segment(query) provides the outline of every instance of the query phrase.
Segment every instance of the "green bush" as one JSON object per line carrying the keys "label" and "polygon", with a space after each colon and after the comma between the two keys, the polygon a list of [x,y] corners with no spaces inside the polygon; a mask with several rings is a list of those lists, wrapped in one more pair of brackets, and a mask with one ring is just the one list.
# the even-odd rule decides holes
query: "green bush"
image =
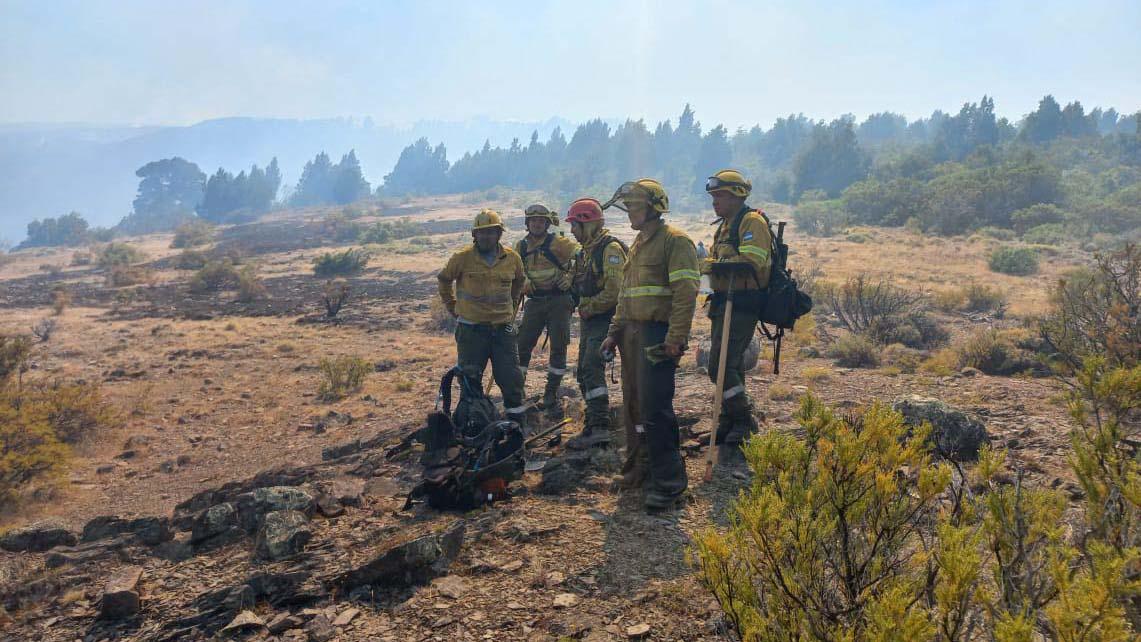
{"label": "green bush", "polygon": [[1073,238],[1073,233],[1060,223],[1050,223],[1033,227],[1026,231],[1022,236],[1023,241],[1029,244],[1055,246],[1064,244],[1068,240]]}
{"label": "green bush", "polygon": [[321,277],[328,277],[348,275],[359,273],[366,267],[369,257],[368,253],[363,250],[353,248],[339,252],[326,252],[314,260],[314,275]]}
{"label": "green bush", "polygon": [[319,369],[323,376],[318,392],[318,397],[323,401],[335,401],[360,390],[367,374],[372,369],[366,360],[354,356],[344,356],[331,359],[325,358],[320,361]]}
{"label": "green bush", "polygon": [[198,270],[206,266],[209,261],[206,255],[201,252],[193,250],[186,250],[178,254],[174,259],[174,265],[176,269],[185,270]]}
{"label": "green bush", "polygon": [[836,340],[827,350],[827,354],[838,366],[854,368],[873,368],[879,365],[880,346],[868,338],[857,334],[847,334]]}
{"label": "green bush", "polygon": [[207,222],[199,219],[195,219],[182,224],[176,230],[171,244],[171,248],[180,249],[194,247],[206,244],[212,240],[213,234],[213,226]]}
{"label": "green bush", "polygon": [[106,270],[116,266],[126,266],[141,262],[146,259],[146,255],[135,247],[125,243],[111,242],[104,246],[99,253],[98,260],[98,266]]}
{"label": "green bush", "polygon": [[793,216],[798,229],[809,235],[823,237],[833,236],[848,224],[848,216],[839,200],[828,200],[824,201],[817,201],[801,202],[794,211]]}
{"label": "green bush", "polygon": [[208,261],[189,281],[189,287],[192,292],[198,293],[215,292],[220,290],[237,288],[240,281],[239,272],[229,260]]}
{"label": "green bush", "polygon": [[1065,213],[1054,204],[1039,203],[1011,213],[1011,226],[1015,232],[1022,234],[1033,228],[1043,225],[1062,223],[1065,219]]}
{"label": "green bush", "polygon": [[991,254],[988,263],[990,270],[1000,273],[1019,276],[1031,275],[1037,273],[1039,267],[1037,252],[1031,248],[1021,247],[1003,246],[995,249]]}
{"label": "green bush", "polygon": [[976,332],[954,348],[959,358],[959,368],[971,367],[989,375],[1006,376],[1039,368],[1038,364],[1027,351],[1018,345],[1018,332],[1004,331],[991,328]]}

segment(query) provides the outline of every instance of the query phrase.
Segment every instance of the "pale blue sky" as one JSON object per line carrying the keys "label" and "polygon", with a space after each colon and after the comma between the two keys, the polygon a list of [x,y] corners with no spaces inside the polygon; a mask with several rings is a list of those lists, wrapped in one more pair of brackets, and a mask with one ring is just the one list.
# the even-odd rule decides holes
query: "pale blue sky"
{"label": "pale blue sky", "polygon": [[297,117],[370,116],[379,122],[404,123],[425,119],[463,120],[477,115],[515,120],[635,116],[653,121],[676,116],[684,102],[692,102],[704,124],[769,125],[776,116],[800,111],[814,118],[892,110],[917,118],[991,93],[1001,114],[1015,118],[1032,109],[1043,94],[1131,112],[1141,108],[1141,10],[1139,1],[931,2],[910,1],[850,2],[488,2],[242,2],[236,1],[128,2],[0,1],[0,122],[57,121],[179,125],[224,116]]}

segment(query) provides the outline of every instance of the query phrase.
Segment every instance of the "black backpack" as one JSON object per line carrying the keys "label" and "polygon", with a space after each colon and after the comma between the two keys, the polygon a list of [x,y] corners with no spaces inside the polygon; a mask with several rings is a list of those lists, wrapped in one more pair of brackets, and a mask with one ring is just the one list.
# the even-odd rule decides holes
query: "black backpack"
{"label": "black backpack", "polygon": [[[426,427],[419,431],[415,438],[426,446],[419,463],[423,466],[421,480],[410,492],[404,507],[409,509],[416,499],[426,498],[428,505],[438,510],[469,510],[507,497],[507,484],[521,477],[524,469],[524,437],[522,429],[516,422],[500,420],[493,403],[483,392],[480,384],[463,375],[459,367],[454,367],[445,374],[441,382],[437,409],[429,414]],[[452,386],[456,378],[460,379],[461,393],[454,414],[451,410]]]}
{"label": "black backpack", "polygon": [[812,310],[813,302],[810,296],[799,289],[796,281],[787,267],[788,247],[783,240],[784,222],[779,222],[777,231],[773,234],[773,225],[762,210],[743,210],[734,218],[729,231],[729,241],[736,250],[740,243],[740,226],[745,215],[750,211],[756,211],[768,225],[772,242],[770,276],[768,285],[764,290],[756,310],[764,332],[769,335],[763,324],[775,326],[778,332],[793,329],[795,321]]}

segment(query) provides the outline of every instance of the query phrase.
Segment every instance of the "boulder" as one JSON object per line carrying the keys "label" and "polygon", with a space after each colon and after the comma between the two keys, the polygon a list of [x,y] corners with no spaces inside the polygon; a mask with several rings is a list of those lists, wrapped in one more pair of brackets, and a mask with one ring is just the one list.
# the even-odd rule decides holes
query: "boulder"
{"label": "boulder", "polygon": [[450,525],[443,531],[418,538],[385,550],[365,563],[334,578],[333,583],[347,591],[358,587],[371,585],[406,586],[425,584],[433,578],[447,574],[448,568],[458,554],[463,542],[466,524],[461,520]]}
{"label": "boulder", "polygon": [[277,486],[257,489],[240,495],[234,501],[238,514],[238,522],[241,528],[249,532],[257,531],[268,513],[287,510],[300,512],[307,516],[312,515],[315,505],[314,498],[310,493],[300,488],[288,486]]}
{"label": "boulder", "polygon": [[140,542],[149,546],[155,546],[170,539],[171,533],[169,526],[169,519],[162,517],[145,517],[134,519],[125,519],[114,516],[100,516],[89,521],[84,527],[81,537],[82,542],[92,542],[116,537],[126,534],[132,535]]}
{"label": "boulder", "polygon": [[936,399],[913,396],[899,398],[893,405],[893,409],[901,414],[906,424],[910,426],[918,426],[925,422],[931,423],[932,429],[929,439],[936,454],[941,457],[957,461],[977,461],[980,446],[990,443],[990,437],[982,423],[956,408]]}
{"label": "boulder", "polygon": [[256,553],[261,559],[276,560],[291,556],[301,552],[312,537],[312,531],[309,527],[308,518],[301,512],[294,510],[274,511],[267,514],[257,536]]}
{"label": "boulder", "polygon": [[42,552],[57,546],[74,546],[77,542],[76,535],[60,524],[52,522],[38,522],[22,528],[13,529],[0,537],[0,548],[13,552]]}
{"label": "boulder", "polygon": [[139,611],[141,603],[138,586],[143,570],[141,566],[130,566],[121,569],[110,575],[106,582],[100,605],[101,611],[100,615],[104,619],[117,620],[131,617]]}
{"label": "boulder", "polygon": [[201,512],[193,522],[192,529],[191,542],[196,544],[222,536],[231,534],[237,528],[237,512],[232,503],[222,503],[208,508]]}

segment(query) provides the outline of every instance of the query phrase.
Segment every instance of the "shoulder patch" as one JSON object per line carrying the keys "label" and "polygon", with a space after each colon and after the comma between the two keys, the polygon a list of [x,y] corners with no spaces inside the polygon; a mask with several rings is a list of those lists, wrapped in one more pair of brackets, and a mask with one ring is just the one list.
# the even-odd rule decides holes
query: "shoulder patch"
{"label": "shoulder patch", "polygon": [[753,233],[750,231],[743,234],[742,239],[744,241],[748,241],[753,239]]}
{"label": "shoulder patch", "polygon": [[609,257],[608,262],[611,264],[617,265],[621,263],[621,257],[620,257],[616,255],[613,255]]}

